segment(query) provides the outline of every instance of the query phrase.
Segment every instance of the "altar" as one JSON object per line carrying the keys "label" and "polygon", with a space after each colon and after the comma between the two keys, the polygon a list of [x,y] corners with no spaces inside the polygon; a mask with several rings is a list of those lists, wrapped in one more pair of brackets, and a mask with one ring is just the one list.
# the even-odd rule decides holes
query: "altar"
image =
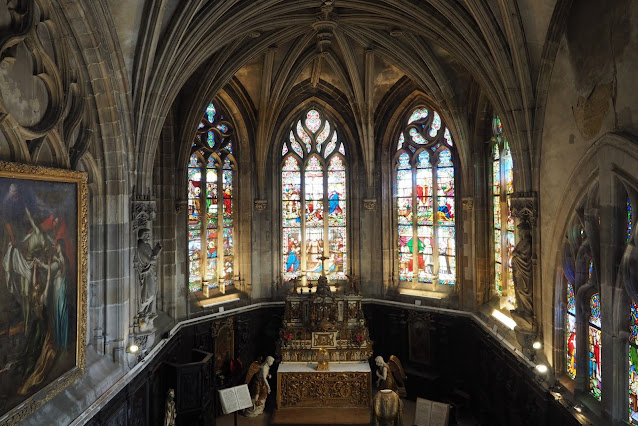
{"label": "altar", "polygon": [[322,407],[369,407],[371,403],[371,372],[369,361],[372,354],[372,346],[362,309],[362,297],[358,293],[356,284],[351,281],[349,291],[339,292],[338,288],[333,292],[328,284],[325,276],[321,276],[314,291],[312,287],[305,293],[297,291],[297,286],[293,285],[292,291],[286,298],[283,325],[278,343],[278,354],[281,360],[277,374],[277,408]]}
{"label": "altar", "polygon": [[371,370],[368,362],[352,362],[330,363],[330,369],[325,371],[317,371],[316,364],[308,363],[291,363],[282,362],[279,366],[277,374],[277,408],[320,407],[369,407],[371,402]]}

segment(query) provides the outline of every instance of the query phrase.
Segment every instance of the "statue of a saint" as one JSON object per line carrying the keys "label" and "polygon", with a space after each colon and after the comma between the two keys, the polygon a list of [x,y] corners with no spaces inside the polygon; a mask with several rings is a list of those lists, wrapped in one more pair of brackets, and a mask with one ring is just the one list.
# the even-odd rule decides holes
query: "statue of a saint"
{"label": "statue of a saint", "polygon": [[174,389],[169,389],[166,399],[165,407],[165,411],[164,426],[176,426],[176,416],[177,418],[176,408],[174,400]]}
{"label": "statue of a saint", "polygon": [[382,390],[385,389],[389,389],[397,393],[400,397],[406,397],[407,393],[405,387],[406,376],[400,361],[396,356],[391,355],[387,364],[381,356],[375,357],[375,362],[378,368],[376,373],[377,377],[377,387]]}
{"label": "statue of a saint", "polygon": [[517,308],[512,313],[517,319],[521,319],[528,324],[518,324],[527,328],[532,327],[533,321],[533,294],[532,271],[532,244],[531,229],[529,224],[523,222],[518,226],[520,239],[513,251],[511,259],[513,279]]}
{"label": "statue of a saint", "polygon": [[269,374],[270,368],[274,362],[274,358],[271,356],[267,356],[264,362],[260,364],[259,362],[254,361],[249,368],[246,377],[245,383],[248,384],[253,404],[253,407],[244,410],[243,414],[248,417],[254,417],[263,413],[267,397],[271,390],[268,380],[272,376]]}
{"label": "statue of a saint", "polygon": [[349,285],[349,294],[352,295],[359,295],[360,293],[359,287],[359,283],[357,279],[354,275],[346,275]]}
{"label": "statue of a saint", "polygon": [[146,325],[156,317],[157,275],[156,265],[158,257],[163,247],[159,242],[152,248],[149,242],[150,240],[150,230],[147,228],[141,228],[138,232],[138,243],[135,264],[137,271],[139,284],[138,315],[140,322]]}

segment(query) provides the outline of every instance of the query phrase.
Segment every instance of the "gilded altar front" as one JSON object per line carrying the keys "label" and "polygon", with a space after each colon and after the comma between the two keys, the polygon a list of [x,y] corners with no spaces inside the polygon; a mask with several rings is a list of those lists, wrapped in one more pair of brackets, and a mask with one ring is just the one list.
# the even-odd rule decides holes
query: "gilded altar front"
{"label": "gilded altar front", "polygon": [[368,363],[356,363],[330,363],[330,371],[317,371],[313,364],[300,363],[280,363],[277,374],[277,408],[308,407],[369,407],[371,402],[371,371]]}

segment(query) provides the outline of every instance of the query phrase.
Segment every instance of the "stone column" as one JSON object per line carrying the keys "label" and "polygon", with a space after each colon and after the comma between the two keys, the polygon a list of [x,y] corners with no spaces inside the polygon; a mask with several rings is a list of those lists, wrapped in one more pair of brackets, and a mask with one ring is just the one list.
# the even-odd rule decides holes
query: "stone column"
{"label": "stone column", "polygon": [[[481,287],[486,285],[484,280],[478,281],[475,274],[476,262],[476,245],[475,241],[476,229],[476,223],[474,211],[474,197],[462,197],[463,245],[463,259],[457,259],[457,268],[462,265],[464,269],[456,271],[459,278],[458,286],[460,297],[459,304],[462,308],[472,310],[476,308],[477,295],[484,293]],[[468,291],[471,285],[472,291]]]}

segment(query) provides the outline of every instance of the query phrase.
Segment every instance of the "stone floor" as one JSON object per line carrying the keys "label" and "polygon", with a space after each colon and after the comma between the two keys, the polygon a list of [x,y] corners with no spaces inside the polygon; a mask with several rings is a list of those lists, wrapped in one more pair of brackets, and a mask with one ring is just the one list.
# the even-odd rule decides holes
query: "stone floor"
{"label": "stone floor", "polygon": [[[266,426],[270,424],[271,413],[264,413],[266,414],[253,418],[249,418],[238,415],[238,419],[237,426]],[[403,399],[404,405],[404,425],[413,425],[415,405],[414,401]],[[234,426],[234,416],[231,414],[223,416],[217,418],[217,426]]]}

